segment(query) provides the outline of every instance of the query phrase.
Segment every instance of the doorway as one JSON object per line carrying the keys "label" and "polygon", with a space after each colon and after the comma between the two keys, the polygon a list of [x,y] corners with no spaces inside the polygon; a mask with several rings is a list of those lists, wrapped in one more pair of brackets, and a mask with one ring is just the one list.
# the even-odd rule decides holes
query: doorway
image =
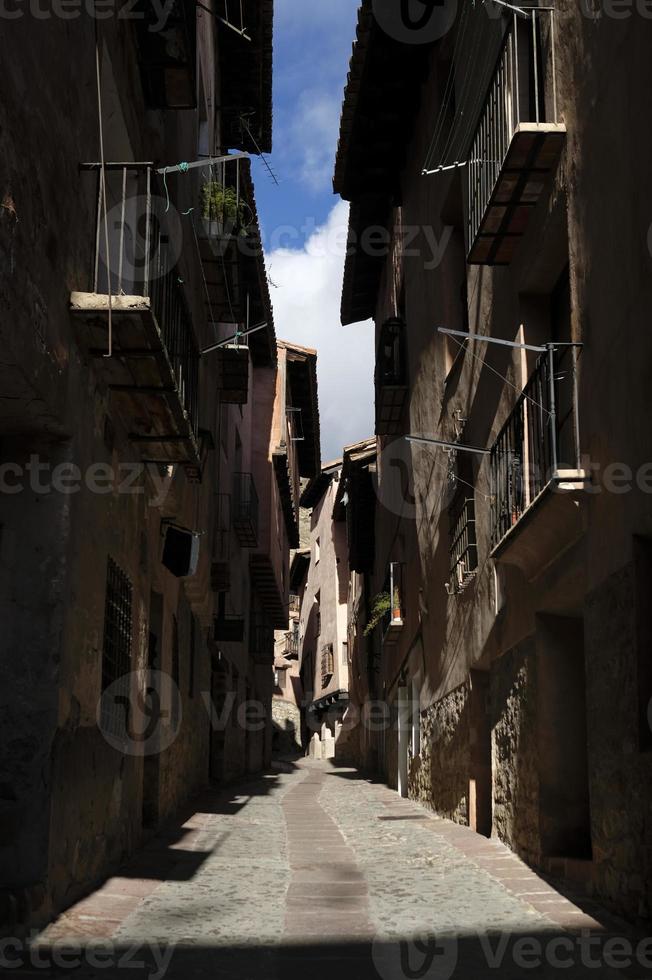
{"label": "doorway", "polygon": [[475,669],[470,672],[470,711],[469,732],[470,754],[469,797],[469,826],[478,833],[487,837],[491,837],[493,812],[492,801],[492,772],[491,729],[489,695],[489,672]]}
{"label": "doorway", "polygon": [[588,765],[584,636],[583,619],[577,618],[542,615],[537,618],[537,696],[541,847],[544,857],[560,857],[591,861],[592,853]]}

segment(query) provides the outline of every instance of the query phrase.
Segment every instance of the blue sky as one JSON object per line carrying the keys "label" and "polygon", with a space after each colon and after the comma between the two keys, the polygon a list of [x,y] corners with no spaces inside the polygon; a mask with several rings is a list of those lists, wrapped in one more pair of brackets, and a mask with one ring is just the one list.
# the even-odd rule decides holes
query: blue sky
{"label": "blue sky", "polygon": [[323,460],[339,457],[343,446],[373,435],[373,330],[369,324],[341,327],[339,313],[348,207],[332,194],[332,180],[342,99],[357,19],[357,0],[276,0],[274,48],[274,150],[269,161],[280,182],[277,188],[260,162],[254,161],[257,203],[264,237],[277,335],[281,338],[317,348]]}
{"label": "blue sky", "polygon": [[357,0],[328,0],[321,2],[306,0],[275,0],[274,55],[274,150],[270,160],[281,185],[276,188],[264,168],[256,162],[256,185],[257,201],[268,239],[273,229],[288,224],[301,227],[308,217],[322,225],[336,202],[332,191],[332,177],[342,99],[357,17]]}

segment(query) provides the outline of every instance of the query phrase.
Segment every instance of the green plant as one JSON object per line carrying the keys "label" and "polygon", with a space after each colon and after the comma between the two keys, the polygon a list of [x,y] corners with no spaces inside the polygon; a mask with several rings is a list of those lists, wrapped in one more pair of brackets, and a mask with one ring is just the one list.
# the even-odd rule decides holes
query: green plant
{"label": "green plant", "polygon": [[391,608],[391,597],[389,592],[380,592],[371,600],[369,617],[364,630],[364,636],[368,636],[376,627]]}
{"label": "green plant", "polygon": [[235,189],[223,186],[219,181],[212,179],[204,183],[201,194],[201,208],[202,218],[215,221],[220,221],[227,225],[238,227],[242,234],[246,234],[246,228],[250,211],[245,201],[237,194]]}

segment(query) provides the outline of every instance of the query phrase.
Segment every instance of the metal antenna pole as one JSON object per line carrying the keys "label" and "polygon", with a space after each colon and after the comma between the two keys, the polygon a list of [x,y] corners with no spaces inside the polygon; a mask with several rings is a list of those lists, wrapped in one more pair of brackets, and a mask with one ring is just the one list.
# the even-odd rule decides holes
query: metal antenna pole
{"label": "metal antenna pole", "polygon": [[200,357],[228,345],[242,336],[248,336],[263,329],[267,328],[268,324],[269,323],[265,322],[243,331],[245,332],[239,331],[235,334],[200,351]]}
{"label": "metal antenna pole", "polygon": [[467,452],[480,455],[489,455],[491,450],[482,448],[469,446],[429,437],[409,435],[404,437],[408,442],[415,443],[420,443],[442,447],[457,451]]}

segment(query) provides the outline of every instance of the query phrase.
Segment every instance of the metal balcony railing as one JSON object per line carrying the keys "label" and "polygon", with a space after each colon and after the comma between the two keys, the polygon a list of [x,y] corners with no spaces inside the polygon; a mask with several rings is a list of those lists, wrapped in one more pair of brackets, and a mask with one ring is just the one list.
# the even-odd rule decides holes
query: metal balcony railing
{"label": "metal balcony railing", "polygon": [[478,562],[478,558],[476,538],[474,497],[468,497],[463,499],[451,526],[450,565],[449,594],[456,594],[463,591],[474,577],[476,573]]}
{"label": "metal balcony railing", "polygon": [[389,595],[390,603],[388,610],[382,621],[383,640],[404,626],[403,588],[403,569],[400,562],[391,562],[389,567],[385,584],[385,588]]}
{"label": "metal balcony railing", "polygon": [[376,383],[381,386],[388,385],[402,385],[406,383],[405,374],[405,324],[400,318],[391,318],[382,325],[376,363]]}
{"label": "metal balcony railing", "polygon": [[293,659],[297,659],[299,655],[299,637],[298,633],[294,631],[290,631],[285,634],[283,651],[283,655],[287,658]]}
{"label": "metal balcony railing", "polygon": [[253,477],[250,473],[236,472],[233,478],[233,493],[231,503],[233,526],[234,531],[242,547],[253,548],[258,546],[259,501]]}
{"label": "metal balcony railing", "polygon": [[550,483],[565,478],[570,482],[579,481],[581,470],[578,405],[577,367],[580,344],[551,345],[540,357],[533,373],[491,449],[490,458],[493,493],[492,518],[492,546],[495,547],[520,518],[523,513]]}
{"label": "metal balcony railing", "polygon": [[405,338],[405,323],[399,318],[390,318],[381,327],[379,343],[376,360],[375,380],[376,398],[376,433],[380,435],[396,434],[399,430],[407,393]]}
{"label": "metal balcony railing", "polygon": [[334,648],[332,643],[328,643],[322,647],[321,658],[321,680],[322,688],[326,687],[334,673]]}
{"label": "metal balcony railing", "polygon": [[290,593],[289,598],[289,610],[290,614],[300,614],[300,595]]}
{"label": "metal balcony railing", "polygon": [[139,63],[146,102],[151,108],[166,109],[194,108],[196,104],[197,5],[191,0],[171,0],[166,9],[165,23],[162,28],[157,8],[148,0],[135,0],[129,15],[135,24]]}
{"label": "metal balcony railing", "polygon": [[[514,13],[508,29],[469,153],[468,170],[468,235],[469,261],[501,264],[510,261],[513,242],[504,243],[503,238],[517,238],[522,235],[531,210],[542,192],[545,175],[555,164],[564,127],[559,125],[557,104],[554,12],[550,7],[529,8],[526,13]],[[497,254],[504,245],[504,255]],[[514,143],[517,133],[520,143]]]}
{"label": "metal balcony railing", "polygon": [[[116,316],[129,314],[129,297],[142,297],[149,300],[151,312],[159,331],[165,354],[170,364],[181,403],[188,416],[193,433],[197,434],[198,418],[199,352],[190,312],[176,265],[181,249],[181,232],[174,219],[165,215],[165,198],[152,163],[120,164],[105,164],[108,217],[105,223],[103,211],[104,193],[101,164],[86,164],[81,168],[97,174],[95,243],[93,252],[92,293],[101,296],[111,293],[113,310]],[[116,346],[116,355],[129,359],[129,344]],[[143,358],[143,350],[133,350],[132,358]]]}

